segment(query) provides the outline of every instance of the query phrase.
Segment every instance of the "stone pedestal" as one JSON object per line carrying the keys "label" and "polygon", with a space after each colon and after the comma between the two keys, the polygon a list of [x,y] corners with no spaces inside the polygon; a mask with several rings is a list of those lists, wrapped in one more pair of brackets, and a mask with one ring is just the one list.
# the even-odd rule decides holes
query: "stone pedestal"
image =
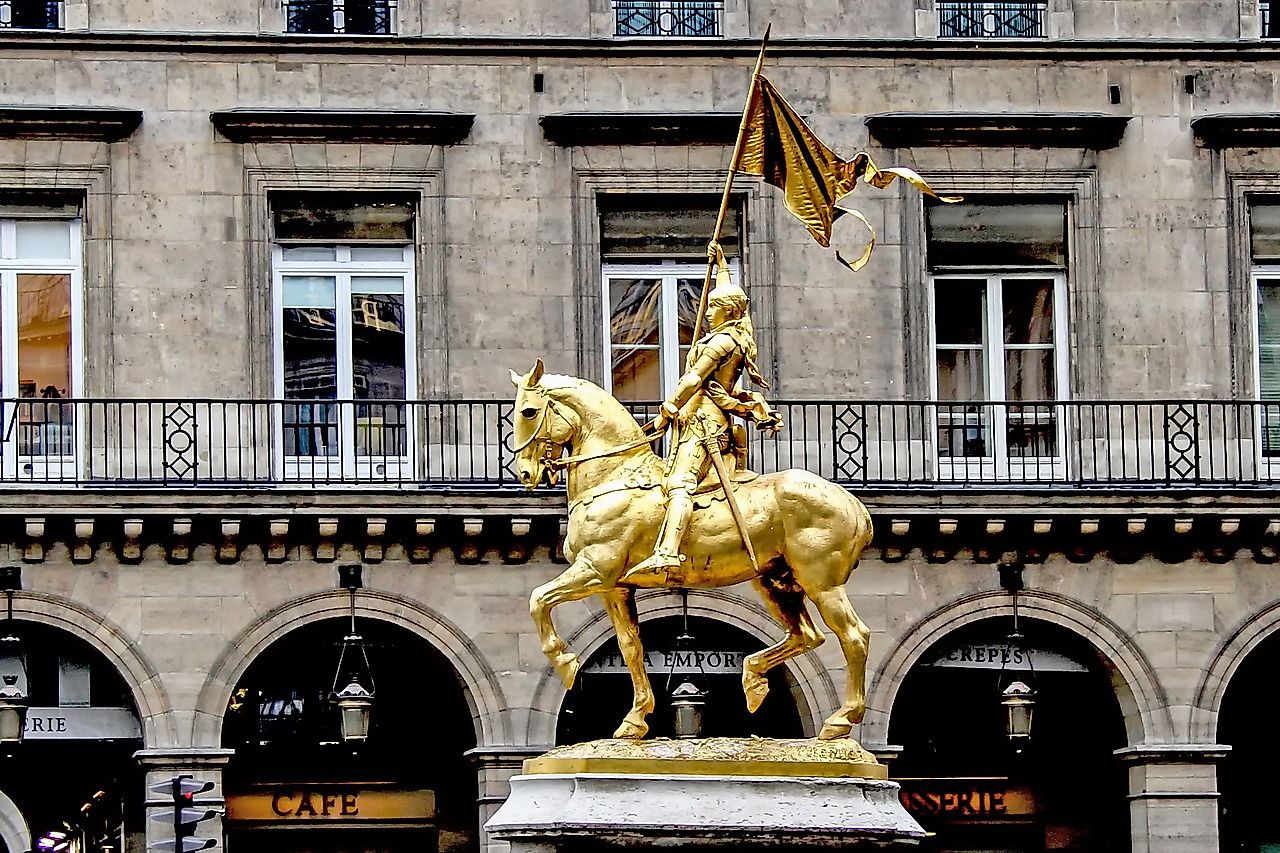
{"label": "stone pedestal", "polygon": [[490,837],[510,842],[513,853],[604,850],[616,847],[705,847],[732,844],[739,847],[865,849],[915,846],[925,833],[900,804],[897,784],[886,780],[883,766],[853,742],[783,741],[714,739],[705,741],[596,742],[560,749],[525,763],[525,773],[510,779],[511,796],[486,825]]}

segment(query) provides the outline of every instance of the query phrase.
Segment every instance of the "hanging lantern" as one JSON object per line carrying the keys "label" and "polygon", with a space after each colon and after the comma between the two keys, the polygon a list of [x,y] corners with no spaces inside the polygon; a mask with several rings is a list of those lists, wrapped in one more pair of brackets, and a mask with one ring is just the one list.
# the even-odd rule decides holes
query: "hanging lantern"
{"label": "hanging lantern", "polygon": [[677,738],[694,739],[700,736],[702,729],[702,715],[706,704],[707,692],[701,690],[690,681],[684,681],[671,693],[671,704],[674,721],[674,731]]}
{"label": "hanging lantern", "polygon": [[[356,631],[355,616],[355,591],[362,587],[362,567],[358,564],[339,566],[340,585],[350,593],[350,629],[344,638],[333,682],[331,697],[339,712],[341,736],[345,743],[358,743],[366,741],[369,734],[375,687],[367,652],[363,639]],[[339,691],[338,686],[344,677],[349,683]]]}
{"label": "hanging lantern", "polygon": [[1001,703],[1007,713],[1007,736],[1012,741],[1027,740],[1031,734],[1034,710],[1036,704],[1035,691],[1022,681],[1013,681],[1002,692]]}

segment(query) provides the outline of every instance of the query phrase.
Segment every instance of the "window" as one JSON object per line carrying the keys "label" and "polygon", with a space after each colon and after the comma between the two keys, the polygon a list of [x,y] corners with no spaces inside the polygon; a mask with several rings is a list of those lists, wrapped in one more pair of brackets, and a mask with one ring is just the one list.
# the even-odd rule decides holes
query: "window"
{"label": "window", "polygon": [[[679,197],[600,196],[603,297],[605,384],[620,400],[632,402],[662,400],[675,388],[691,343],[697,309],[706,272],[706,245],[714,229],[719,200]],[[740,215],[736,210],[722,230],[721,243],[731,261],[731,276],[740,283],[740,268],[735,256],[739,250]]]}
{"label": "window", "polygon": [[936,7],[939,25],[939,36],[944,38],[1044,38],[1047,7],[1046,1],[1007,2],[988,0],[938,0]]}
{"label": "window", "polygon": [[1280,21],[1272,17],[1272,3],[1268,0],[1260,0],[1259,5],[1259,17],[1260,21],[1261,37],[1265,39],[1276,38],[1280,38]]}
{"label": "window", "polygon": [[965,479],[999,477],[1013,473],[1022,478],[1060,474],[1063,413],[1054,402],[1065,397],[1066,206],[1062,204],[970,200],[955,206],[928,207],[928,250],[933,349],[932,385],[936,401],[937,448],[941,473]]}
{"label": "window", "polygon": [[271,199],[275,235],[273,258],[276,332],[276,384],[283,401],[280,423],[283,455],[289,467],[284,476],[313,477],[385,476],[394,479],[409,462],[410,427],[406,401],[413,399],[415,386],[413,201],[394,197],[364,197],[341,193],[274,194]]}
{"label": "window", "polygon": [[397,32],[397,0],[285,0],[286,31],[290,33],[317,34],[393,35]]}
{"label": "window", "polygon": [[63,28],[63,0],[0,0],[0,28],[13,28],[47,30],[56,30]]}
{"label": "window", "polygon": [[0,395],[1,461],[6,478],[56,479],[73,475],[76,450],[73,399],[80,390],[79,328],[81,285],[81,243],[78,199],[43,194],[13,194],[0,198]]}
{"label": "window", "polygon": [[1260,411],[1261,456],[1264,461],[1280,464],[1280,201],[1259,200],[1249,208],[1252,275],[1256,306],[1256,386],[1259,400],[1263,402]]}
{"label": "window", "polygon": [[717,37],[722,35],[723,0],[614,0],[615,20],[615,35],[622,37]]}

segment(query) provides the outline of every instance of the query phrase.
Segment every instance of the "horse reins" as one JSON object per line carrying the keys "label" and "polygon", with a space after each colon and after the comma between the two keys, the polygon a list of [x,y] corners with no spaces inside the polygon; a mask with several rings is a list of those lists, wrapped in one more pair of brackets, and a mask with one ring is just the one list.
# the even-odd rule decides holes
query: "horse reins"
{"label": "horse reins", "polygon": [[[567,457],[553,458],[550,454],[552,445],[564,447],[548,438],[541,439],[545,444],[542,462],[550,468],[564,468],[586,461],[612,456],[653,442],[661,438],[661,434],[646,434],[634,440],[606,450],[590,454],[571,455]],[[545,425],[547,416],[555,404],[555,400],[547,396],[547,404],[543,409],[537,425],[529,439],[513,449],[513,453],[519,453],[539,438],[540,433]],[[642,427],[642,431],[647,429],[654,423],[651,421]],[[567,422],[566,418],[557,412],[556,415]]]}

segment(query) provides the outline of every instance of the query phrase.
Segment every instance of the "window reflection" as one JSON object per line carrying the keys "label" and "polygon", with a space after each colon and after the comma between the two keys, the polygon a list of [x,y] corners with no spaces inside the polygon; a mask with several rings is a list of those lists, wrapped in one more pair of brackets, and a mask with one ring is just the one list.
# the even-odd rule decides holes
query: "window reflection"
{"label": "window reflection", "polygon": [[16,278],[18,311],[17,342],[18,396],[38,402],[20,403],[18,414],[19,454],[27,456],[71,456],[74,452],[73,406],[70,402],[72,383],[71,340],[71,276],[67,274],[18,274]]}

